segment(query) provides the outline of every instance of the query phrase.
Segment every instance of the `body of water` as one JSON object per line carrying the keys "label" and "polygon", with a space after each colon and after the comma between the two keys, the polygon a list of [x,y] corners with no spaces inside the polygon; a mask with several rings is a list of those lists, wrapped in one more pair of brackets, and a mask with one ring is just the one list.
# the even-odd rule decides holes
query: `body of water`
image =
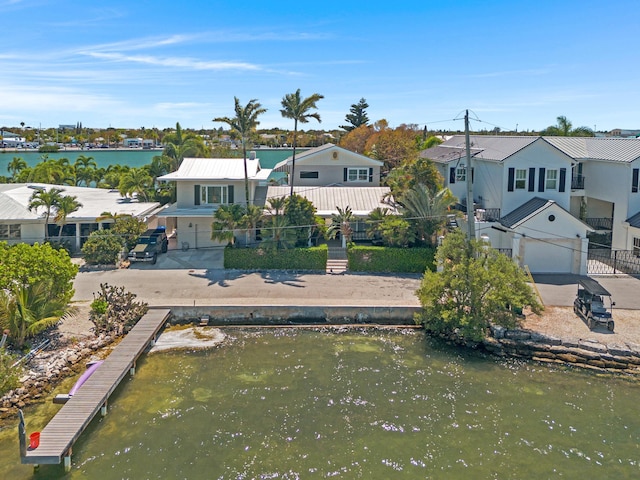
{"label": "body of water", "polygon": [[[93,157],[99,167],[106,168],[110,165],[118,164],[138,168],[150,163],[154,156],[162,155],[162,150],[147,150],[139,149],[123,150],[101,149],[92,149],[90,150],[71,150],[45,154],[51,159],[67,158],[72,165],[79,156]],[[7,167],[14,157],[21,157],[31,168],[41,162],[43,154],[31,151],[0,151],[0,175],[8,175]],[[255,150],[263,168],[272,168],[279,162],[292,155],[292,149],[259,149]]]}
{"label": "body of water", "polygon": [[[322,333],[304,330],[277,330],[245,331],[227,330],[234,337],[228,345],[211,351],[152,354],[139,362],[136,376],[124,382],[111,399],[108,416],[93,422],[74,447],[72,472],[65,478],[134,479],[217,479],[432,478],[436,479],[637,478],[640,474],[640,418],[637,412],[638,384],[623,377],[493,358],[446,347],[417,332]],[[16,428],[0,431],[0,478],[23,479],[32,477],[32,467],[19,464]],[[42,427],[59,406],[48,405],[26,409],[27,434]],[[35,478],[64,478],[63,466],[41,466]]]}

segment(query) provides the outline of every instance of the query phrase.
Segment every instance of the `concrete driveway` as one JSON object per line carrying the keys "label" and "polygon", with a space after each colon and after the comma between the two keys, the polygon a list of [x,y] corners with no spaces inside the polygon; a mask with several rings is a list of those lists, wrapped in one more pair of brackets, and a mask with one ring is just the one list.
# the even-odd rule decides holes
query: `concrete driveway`
{"label": "concrete driveway", "polygon": [[178,249],[170,250],[165,254],[160,254],[155,265],[149,263],[137,262],[132,263],[129,268],[131,270],[164,270],[187,269],[220,269],[224,268],[224,247],[211,247],[213,248],[195,249],[191,249],[184,251]]}
{"label": "concrete driveway", "polygon": [[[572,306],[577,292],[577,283],[580,276],[576,275],[554,274],[534,274],[533,278],[546,306]],[[640,310],[640,278],[626,275],[608,275],[604,276],[591,276],[612,294],[612,299],[616,304],[616,308],[635,310]]]}

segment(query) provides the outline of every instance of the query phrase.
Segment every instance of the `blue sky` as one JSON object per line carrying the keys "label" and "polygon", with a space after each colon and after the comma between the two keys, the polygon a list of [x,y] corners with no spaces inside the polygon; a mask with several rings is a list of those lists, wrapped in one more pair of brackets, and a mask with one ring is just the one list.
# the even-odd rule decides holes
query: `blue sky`
{"label": "blue sky", "polygon": [[[82,122],[85,127],[169,128],[179,121],[184,128],[212,128],[212,118],[233,115],[233,97],[237,95],[243,104],[256,97],[268,111],[261,118],[260,128],[292,128],[291,121],[280,116],[280,100],[300,87],[303,97],[316,92],[326,97],[318,103],[323,129],[341,126],[350,106],[364,96],[369,103],[368,116],[373,121],[385,118],[392,127],[406,122],[435,129],[463,129],[462,110],[472,110],[472,129],[537,130],[556,123],[556,116],[566,115],[575,125],[607,130],[615,128],[640,128],[640,104],[637,1],[514,0],[365,2],[361,1],[184,1],[88,1],[0,0],[0,126],[29,125],[47,127]],[[315,120],[302,128],[318,128]]]}

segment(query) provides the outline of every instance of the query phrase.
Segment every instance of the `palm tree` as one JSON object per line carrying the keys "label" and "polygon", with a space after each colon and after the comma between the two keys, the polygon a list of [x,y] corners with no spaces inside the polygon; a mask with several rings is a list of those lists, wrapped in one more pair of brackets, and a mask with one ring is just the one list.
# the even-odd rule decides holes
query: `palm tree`
{"label": "palm tree", "polygon": [[284,118],[289,118],[294,119],[293,154],[292,155],[292,166],[290,180],[290,195],[293,195],[294,182],[295,176],[295,161],[297,141],[297,132],[298,122],[303,123],[308,123],[309,118],[315,118],[318,122],[322,122],[318,113],[309,113],[309,110],[316,109],[316,102],[325,97],[317,93],[315,93],[305,99],[301,99],[300,88],[294,94],[286,94],[281,101],[282,106],[281,113]]}
{"label": "palm tree", "polygon": [[339,233],[341,235],[342,243],[342,248],[345,248],[350,241],[353,234],[351,223],[355,218],[350,207],[348,205],[344,210],[336,206],[338,213],[332,215],[332,220],[331,224],[327,230],[327,233],[330,239],[335,239]]}
{"label": "palm tree", "polygon": [[144,168],[132,168],[121,176],[118,188],[121,195],[125,196],[136,194],[138,198],[142,198],[143,201],[148,201],[148,191],[153,187],[153,181],[151,177]]}
{"label": "palm tree", "polygon": [[61,197],[56,206],[56,214],[53,220],[59,225],[58,241],[62,240],[61,239],[63,228],[66,223],[66,220],[69,214],[76,212],[83,205],[77,201],[77,197],[68,195]]}
{"label": "palm tree", "polygon": [[263,218],[263,208],[259,206],[255,205],[247,205],[243,216],[240,223],[241,223],[242,228],[246,229],[247,235],[247,243],[250,243],[255,240],[257,228],[259,224]]}
{"label": "palm tree", "polygon": [[389,209],[385,208],[377,207],[369,213],[368,217],[366,222],[368,226],[366,230],[367,237],[375,241],[379,241],[381,238],[381,227],[382,223],[389,214]]}
{"label": "palm tree", "polygon": [[21,285],[14,288],[10,291],[0,290],[0,325],[9,329],[12,338],[18,348],[22,347],[26,339],[39,333],[54,325],[62,318],[73,313],[74,309],[59,299],[51,298],[49,294],[50,286],[48,282],[39,282],[32,285]]}
{"label": "palm tree", "polygon": [[171,171],[177,170],[186,156],[197,156],[204,155],[206,148],[201,139],[191,134],[184,135],[180,124],[176,122],[176,132],[171,134],[166,135],[164,140],[166,145],[162,154],[170,159],[170,167]]}
{"label": "palm tree", "polygon": [[295,245],[297,236],[295,230],[290,224],[287,218],[283,215],[275,215],[266,220],[267,226],[262,244],[266,248],[270,248],[276,250],[292,248]]}
{"label": "palm tree", "polygon": [[21,171],[27,167],[27,163],[23,159],[19,157],[13,157],[12,161],[8,165],[7,171],[12,173],[12,179],[15,179],[16,175]]}
{"label": "palm tree", "polygon": [[74,164],[75,170],[76,181],[76,185],[80,185],[83,181],[87,187],[96,176],[97,164],[92,156],[79,155]]}
{"label": "palm tree", "polygon": [[592,137],[596,135],[593,130],[585,126],[574,128],[571,122],[564,116],[559,116],[557,119],[557,125],[548,127],[540,133],[540,135],[553,136],[579,136]]}
{"label": "palm tree", "polygon": [[448,212],[451,206],[455,204],[457,200],[448,188],[444,188],[438,191],[429,188],[422,184],[418,184],[403,194],[398,201],[401,209],[415,227],[418,239],[423,241],[427,241],[433,244],[433,238],[440,228],[446,224]]}
{"label": "palm tree", "polygon": [[48,240],[48,224],[52,209],[56,207],[61,199],[63,190],[55,187],[47,191],[44,189],[39,189],[35,191],[30,198],[28,206],[29,211],[36,210],[41,207],[44,207],[45,211],[45,241]]}
{"label": "palm tree", "polygon": [[242,107],[238,98],[234,96],[235,108],[235,118],[223,117],[218,117],[213,119],[214,122],[220,122],[228,124],[231,129],[236,131],[240,134],[242,143],[244,164],[245,186],[245,195],[246,205],[250,204],[248,175],[247,158],[247,142],[252,131],[259,125],[258,116],[268,111],[255,99],[250,100],[245,107]]}
{"label": "palm tree", "polygon": [[233,245],[235,242],[234,230],[238,229],[241,224],[244,212],[244,208],[239,204],[233,204],[229,205],[222,205],[215,211],[212,226],[211,240],[227,241],[229,245]]}

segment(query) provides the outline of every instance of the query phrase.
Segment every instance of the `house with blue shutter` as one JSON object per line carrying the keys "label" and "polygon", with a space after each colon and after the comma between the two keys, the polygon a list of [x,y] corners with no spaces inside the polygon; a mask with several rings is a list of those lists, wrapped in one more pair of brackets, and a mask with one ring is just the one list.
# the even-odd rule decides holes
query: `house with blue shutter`
{"label": "house with blue shutter", "polygon": [[[470,140],[471,174],[476,236],[488,239],[493,247],[501,249],[534,272],[587,274],[589,243],[589,236],[596,234],[608,239],[608,248],[612,255],[616,252],[640,256],[640,195],[639,191],[640,139],[579,137],[500,136],[471,135]],[[464,136],[454,136],[440,145],[421,152],[421,156],[433,160],[445,180],[445,184],[462,202],[461,208],[466,211],[467,197],[466,183],[468,170],[466,163],[466,145]]]}

